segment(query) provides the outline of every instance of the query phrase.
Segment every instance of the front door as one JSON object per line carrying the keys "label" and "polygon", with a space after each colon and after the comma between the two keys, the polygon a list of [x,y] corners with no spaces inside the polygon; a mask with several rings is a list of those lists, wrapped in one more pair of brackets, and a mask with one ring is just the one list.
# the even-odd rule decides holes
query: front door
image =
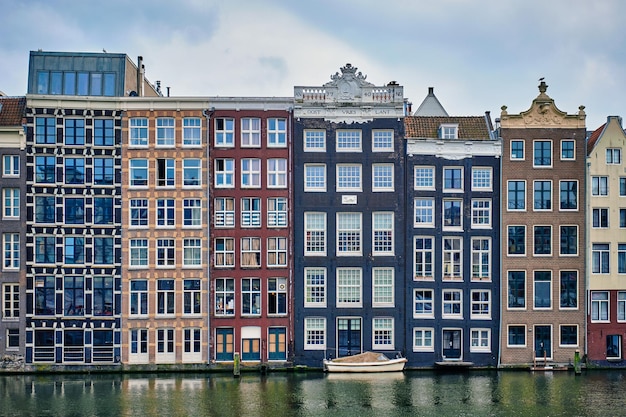
{"label": "front door", "polygon": [[442,347],[443,358],[449,360],[455,360],[461,358],[461,329],[452,329],[450,330],[443,330],[443,334]]}
{"label": "front door", "polygon": [[216,331],[216,361],[233,361],[234,343],[234,332],[232,328],[217,328]]}
{"label": "front door", "polygon": [[547,325],[542,325],[538,326],[535,326],[535,358],[540,359],[544,358],[549,359],[552,357],[551,344],[551,326]]}
{"label": "front door", "polygon": [[340,318],[337,323],[338,335],[337,334],[338,346],[337,353],[338,357],[349,356],[361,353],[361,318]]}
{"label": "front door", "polygon": [[268,360],[286,360],[286,329],[281,327],[282,328],[270,328],[269,331],[268,356]]}

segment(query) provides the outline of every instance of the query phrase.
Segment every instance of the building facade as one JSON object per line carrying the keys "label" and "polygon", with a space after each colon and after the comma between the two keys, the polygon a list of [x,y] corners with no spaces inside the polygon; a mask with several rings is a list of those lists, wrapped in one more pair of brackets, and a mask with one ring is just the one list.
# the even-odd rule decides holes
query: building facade
{"label": "building facade", "polygon": [[587,238],[586,251],[588,270],[587,296],[589,301],[587,316],[587,357],[592,363],[607,366],[623,365],[623,343],[626,331],[626,172],[624,168],[623,153],[626,146],[626,135],[623,130],[621,117],[609,116],[607,122],[590,135],[587,145],[587,199],[589,208],[587,214]]}
{"label": "building facade", "polygon": [[403,120],[406,105],[402,87],[394,82],[384,86],[376,86],[366,81],[364,75],[348,63],[324,85],[312,87],[295,87],[294,130],[294,231],[295,351],[297,363],[320,367],[323,358],[346,356],[372,350],[386,352],[393,356],[406,345],[403,304],[405,294],[404,285],[404,165]]}
{"label": "building facade", "polygon": [[547,86],[543,80],[539,86],[540,93],[533,101],[529,110],[516,114],[507,113],[506,106],[502,107],[500,131],[503,143],[502,162],[502,303],[502,343],[500,364],[504,366],[524,364],[566,364],[574,361],[575,351],[583,351],[585,344],[585,252],[584,248],[585,218],[585,114],[581,105],[578,113],[567,114],[556,107],[553,99],[546,94]]}

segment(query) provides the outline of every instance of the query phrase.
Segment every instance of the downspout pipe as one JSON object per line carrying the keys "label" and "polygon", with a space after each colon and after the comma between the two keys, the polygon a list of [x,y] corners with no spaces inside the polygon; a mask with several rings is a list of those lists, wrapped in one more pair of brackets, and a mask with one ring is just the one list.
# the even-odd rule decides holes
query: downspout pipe
{"label": "downspout pipe", "polygon": [[[206,165],[207,169],[206,180],[207,221],[206,232],[206,239],[209,251],[211,250],[210,239],[210,224],[211,202],[210,196],[211,194],[211,171],[210,148],[211,118],[215,111],[214,106],[209,109],[205,109],[201,112],[205,118],[206,124]],[[208,347],[207,359],[209,363],[213,362],[215,358],[211,356],[213,351],[213,337],[211,329],[211,308],[209,308],[207,314],[207,349]],[[207,275],[207,297],[209,301],[208,305],[211,307],[211,285],[210,264],[210,254],[207,260],[206,277]]]}

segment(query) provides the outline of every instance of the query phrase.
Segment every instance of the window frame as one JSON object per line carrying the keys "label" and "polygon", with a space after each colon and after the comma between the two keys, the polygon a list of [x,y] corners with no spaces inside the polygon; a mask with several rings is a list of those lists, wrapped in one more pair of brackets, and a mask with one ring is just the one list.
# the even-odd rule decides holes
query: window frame
{"label": "window frame", "polygon": [[147,238],[133,238],[128,240],[129,248],[129,269],[142,268],[148,268],[149,260],[149,243]]}
{"label": "window frame", "polygon": [[13,178],[20,178],[20,155],[4,154],[3,157],[3,170],[2,176],[6,178],[8,177]]}
{"label": "window frame", "polygon": [[223,117],[216,117],[214,123],[214,146],[217,148],[231,148],[235,146],[234,141],[234,135],[235,131],[234,122],[235,118]]}
{"label": "window frame", "polygon": [[394,192],[394,163],[373,163],[372,166],[372,192]]}
{"label": "window frame", "polygon": [[338,267],[336,270],[336,306],[339,308],[363,308],[363,270],[359,267]]}
{"label": "window frame", "polygon": [[149,123],[148,118],[144,117],[134,117],[129,119],[129,147],[148,147],[149,141]]}
{"label": "window frame", "polygon": [[471,201],[471,228],[476,229],[492,229],[492,199],[488,198],[472,198]]}
{"label": "window frame", "polygon": [[287,118],[282,118],[273,117],[267,119],[267,148],[283,148],[287,146]]}
{"label": "window frame", "polygon": [[[571,161],[576,160],[576,144],[575,140],[571,139],[562,139],[560,142],[560,150],[561,148],[560,156],[560,160],[563,161]],[[571,150],[564,147],[565,144],[570,144],[572,145]],[[571,156],[567,156],[566,153],[567,151],[568,155],[570,151],[571,152]]]}
{"label": "window frame", "polygon": [[394,133],[395,133],[393,129],[372,129],[372,152],[394,152]]}
{"label": "window frame", "polygon": [[326,131],[321,129],[305,129],[303,133],[303,152],[326,152]]}
{"label": "window frame", "polygon": [[241,148],[261,148],[261,118],[255,117],[242,117],[240,120],[240,144]]}
{"label": "window frame", "polygon": [[[511,140],[510,151],[510,160],[513,161],[521,161],[525,160],[525,141],[520,139],[515,139],[517,140]],[[516,148],[518,147],[514,145],[521,145],[521,148]],[[521,152],[521,157],[516,155]]]}
{"label": "window frame", "polygon": [[359,129],[337,129],[335,133],[336,152],[362,152],[362,131]]}
{"label": "window frame", "polygon": [[335,165],[336,173],[336,191],[341,192],[363,192],[363,169],[362,164],[354,163],[339,163]]}
{"label": "window frame", "polygon": [[463,319],[463,291],[460,289],[449,289],[445,288],[447,289],[442,289],[441,294],[442,305],[441,316],[442,319]]}
{"label": "window frame", "polygon": [[[393,211],[376,211],[372,213],[372,254],[375,256],[393,256],[395,252],[394,244],[395,238],[395,217]],[[382,225],[380,223],[384,221],[384,217],[387,217],[387,221]]]}
{"label": "window frame", "polygon": [[[413,241],[413,272],[414,280],[434,280],[435,260],[435,238],[432,236],[414,236]],[[418,242],[422,243],[422,247],[418,247]],[[430,242],[430,247],[427,247],[426,242]],[[420,255],[418,261],[418,254]],[[421,273],[418,271],[424,271]]]}
{"label": "window frame", "polygon": [[175,128],[175,119],[172,117],[167,116],[163,117],[156,117],[155,123],[156,137],[156,141],[155,146],[162,148],[175,147],[176,143]]}
{"label": "window frame", "polygon": [[[544,139],[537,139],[533,141],[533,168],[553,168],[553,147],[552,140]],[[547,156],[544,154],[549,150],[549,163],[545,163]],[[544,149],[546,143],[548,146],[548,150]],[[543,145],[539,148],[538,145]],[[540,163],[538,163],[538,158],[539,160]]]}
{"label": "window frame", "polygon": [[417,165],[413,167],[413,186],[414,190],[435,190],[435,166],[423,166]]}
{"label": "window frame", "polygon": [[[424,318],[435,319],[435,303],[434,290],[426,288],[413,288],[413,318],[417,319]],[[419,294],[421,297],[417,298]],[[418,305],[420,307],[418,310]]]}
{"label": "window frame", "polygon": [[327,276],[327,267],[304,267],[304,308],[327,308],[327,285],[328,281]]}
{"label": "window frame", "polygon": [[304,192],[327,192],[327,185],[326,164],[320,163],[305,163],[303,168],[304,174]]}
{"label": "window frame", "polygon": [[[363,252],[363,221],[361,212],[336,212],[336,256],[362,256]],[[356,227],[356,221],[358,218],[358,227]]]}
{"label": "window frame", "polygon": [[395,296],[394,292],[395,286],[395,269],[392,267],[372,267],[372,308],[383,307],[395,307]]}
{"label": "window frame", "polygon": [[[422,197],[416,197],[413,204],[414,208],[413,225],[414,228],[427,227],[435,227],[435,202],[434,198]],[[417,220],[422,219],[426,220],[430,219],[430,221],[426,221],[422,222]],[[429,207],[427,203],[431,203]],[[420,205],[418,207],[418,201]]]}
{"label": "window frame", "polygon": [[472,182],[471,187],[472,191],[493,191],[493,167],[472,167]]}

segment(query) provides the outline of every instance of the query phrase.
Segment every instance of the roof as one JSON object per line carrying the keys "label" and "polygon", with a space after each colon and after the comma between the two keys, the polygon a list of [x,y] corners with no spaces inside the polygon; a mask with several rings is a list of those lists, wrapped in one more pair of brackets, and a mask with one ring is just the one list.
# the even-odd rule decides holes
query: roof
{"label": "roof", "polygon": [[413,115],[416,116],[441,116],[445,117],[449,116],[448,114],[437,98],[434,93],[434,87],[429,87],[427,95]]}
{"label": "roof", "polygon": [[589,155],[593,149],[597,141],[598,141],[602,134],[607,124],[608,123],[605,123],[597,129],[596,130],[592,132],[587,141],[587,155]]}
{"label": "roof", "polygon": [[458,139],[489,140],[491,139],[490,133],[485,116],[444,117],[434,117],[408,116],[404,118],[405,130],[405,138],[430,138],[434,139],[439,138],[439,127],[443,124],[458,124]]}
{"label": "roof", "polygon": [[0,126],[21,126],[25,112],[26,102],[26,97],[0,97]]}

